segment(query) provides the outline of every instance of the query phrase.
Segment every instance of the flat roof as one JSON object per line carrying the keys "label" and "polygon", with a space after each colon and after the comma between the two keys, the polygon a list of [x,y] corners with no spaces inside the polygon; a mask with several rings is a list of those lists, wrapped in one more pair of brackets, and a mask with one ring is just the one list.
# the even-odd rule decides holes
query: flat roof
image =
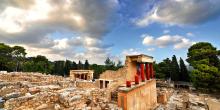
{"label": "flat roof", "polygon": [[82,71],[80,72],[89,71],[95,71],[93,70],[69,70],[72,71]]}
{"label": "flat roof", "polygon": [[126,55],[126,57],[136,57],[141,56],[154,58],[151,56],[143,54],[138,54],[140,55]]}

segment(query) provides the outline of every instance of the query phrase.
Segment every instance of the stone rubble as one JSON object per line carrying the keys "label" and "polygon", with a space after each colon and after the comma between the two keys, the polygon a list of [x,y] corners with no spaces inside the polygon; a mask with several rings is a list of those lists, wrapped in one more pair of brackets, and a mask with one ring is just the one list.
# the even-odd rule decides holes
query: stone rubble
{"label": "stone rubble", "polygon": [[[172,91],[172,94],[166,103],[160,103],[160,105],[155,109],[158,110],[220,110],[220,99],[216,99],[215,97],[211,97],[211,96],[207,94],[203,94],[195,93],[185,90],[177,89],[172,89],[168,88],[168,89],[163,88],[163,91],[159,91],[160,93],[165,91],[167,92]],[[213,101],[210,101],[211,100]]]}
{"label": "stone rubble", "polygon": [[[75,81],[69,78],[65,78],[60,76],[47,75],[39,73],[21,73],[18,72],[14,73],[4,73],[0,74],[0,104],[4,105],[4,109],[11,110],[74,110],[122,110],[118,107],[116,102],[112,102],[108,100],[107,95],[108,90],[103,90],[95,88],[77,88],[75,85]],[[1,110],[1,105],[0,108]]]}

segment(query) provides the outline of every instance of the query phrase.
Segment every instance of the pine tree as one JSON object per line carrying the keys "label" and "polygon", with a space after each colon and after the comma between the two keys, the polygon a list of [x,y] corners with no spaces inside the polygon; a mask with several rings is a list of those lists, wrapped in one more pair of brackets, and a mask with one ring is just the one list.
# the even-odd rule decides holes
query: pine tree
{"label": "pine tree", "polygon": [[175,55],[173,55],[171,65],[171,79],[174,81],[179,81],[179,71],[180,71],[178,63]]}
{"label": "pine tree", "polygon": [[84,68],[85,70],[89,70],[89,64],[88,60],[85,60]]}
{"label": "pine tree", "polygon": [[119,68],[123,67],[122,62],[119,60],[116,67]]}
{"label": "pine tree", "polygon": [[209,91],[213,91],[217,90],[220,91],[220,67],[219,50],[210,43],[206,42],[200,42],[191,46],[188,50],[187,57],[188,55],[187,61],[194,69],[191,73],[191,79],[195,87],[199,89],[201,88],[203,89],[205,88],[211,90]]}
{"label": "pine tree", "polygon": [[180,80],[183,81],[189,81],[189,76],[188,71],[184,62],[180,56],[180,62],[179,60],[180,64]]}
{"label": "pine tree", "polygon": [[114,60],[113,62],[109,57],[105,60],[104,64],[105,62],[105,68],[108,70],[115,70],[116,69],[115,66]]}

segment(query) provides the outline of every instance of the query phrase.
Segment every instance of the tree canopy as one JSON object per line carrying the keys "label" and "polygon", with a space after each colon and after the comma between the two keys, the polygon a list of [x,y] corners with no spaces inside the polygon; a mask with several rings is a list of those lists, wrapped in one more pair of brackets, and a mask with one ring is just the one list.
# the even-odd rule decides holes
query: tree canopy
{"label": "tree canopy", "polygon": [[37,57],[26,57],[26,49],[21,46],[16,46],[10,47],[10,46],[3,43],[0,43],[0,71],[7,71],[9,72],[14,71],[33,72],[39,72],[49,74],[57,75],[68,76],[70,70],[85,69],[92,69],[95,71],[94,76],[94,78],[98,78],[100,74],[106,70],[116,70],[122,67],[123,67],[122,63],[120,60],[116,66],[115,63],[115,62],[109,58],[106,59],[105,64],[106,65],[100,65],[94,64],[90,65],[88,59],[87,61],[86,59],[84,64],[79,60],[78,64],[74,61],[67,60],[65,61],[62,60],[54,61],[53,62],[48,60],[47,57],[40,55],[35,56]]}
{"label": "tree canopy", "polygon": [[220,68],[219,63],[220,65],[219,54],[219,50],[218,50],[209,43],[207,42],[201,42],[193,45],[188,49],[188,53],[187,54],[188,58],[187,60],[189,63],[194,69],[192,72],[192,75],[191,75],[194,86],[198,88],[207,88],[210,90],[220,90]]}

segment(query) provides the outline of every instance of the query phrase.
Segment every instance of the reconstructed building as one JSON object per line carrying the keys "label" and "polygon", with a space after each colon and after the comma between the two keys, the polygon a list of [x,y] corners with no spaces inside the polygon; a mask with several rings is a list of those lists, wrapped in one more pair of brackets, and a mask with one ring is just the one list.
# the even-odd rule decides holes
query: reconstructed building
{"label": "reconstructed building", "polygon": [[70,76],[71,78],[76,80],[77,79],[88,80],[92,80],[93,79],[93,75],[94,71],[92,70],[70,70]]}
{"label": "reconstructed building", "polygon": [[140,54],[142,55],[138,55],[126,56],[126,63],[124,68],[126,68],[126,87],[119,87],[118,90],[118,106],[122,107],[123,109],[124,110],[150,110],[156,107],[157,101],[156,84],[156,80],[153,78],[155,77],[153,69],[153,57],[146,55]]}
{"label": "reconstructed building", "polygon": [[139,55],[134,55],[126,56],[125,64],[124,67],[116,71],[114,71],[108,70],[103,73],[100,75],[100,79],[96,80],[98,81],[99,88],[107,88],[112,92],[117,91],[117,98],[118,106],[122,108],[124,109],[122,110],[150,110],[156,107],[157,102],[156,83],[153,67],[153,57],[147,55],[141,54]]}

